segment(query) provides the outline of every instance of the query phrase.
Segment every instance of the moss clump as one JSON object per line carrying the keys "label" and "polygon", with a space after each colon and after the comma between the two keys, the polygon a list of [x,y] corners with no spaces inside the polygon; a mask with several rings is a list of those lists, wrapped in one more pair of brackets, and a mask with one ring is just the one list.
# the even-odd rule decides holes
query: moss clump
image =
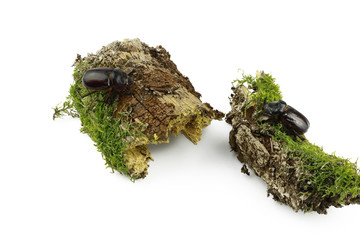
{"label": "moss clump", "polygon": [[95,143],[95,145],[105,160],[108,167],[130,177],[133,180],[139,177],[131,173],[126,163],[125,154],[132,140],[140,137],[144,137],[139,128],[140,126],[131,122],[131,118],[130,111],[118,111],[116,102],[108,101],[111,96],[108,92],[98,92],[83,98],[80,96],[88,92],[82,85],[81,79],[84,73],[89,69],[88,64],[84,61],[74,68],[74,82],[70,88],[69,95],[66,102],[54,109],[53,119],[65,115],[69,115],[73,117],[79,117],[82,123],[81,132],[88,134]]}
{"label": "moss clump", "polygon": [[[242,79],[233,81],[238,85],[232,89],[234,90],[231,101],[234,110],[227,115],[227,121],[234,126],[239,125],[249,127],[253,141],[262,146],[256,156],[265,156],[266,165],[259,165],[255,161],[246,159],[251,153],[246,152],[251,144],[246,147],[235,145],[239,143],[237,132],[233,130],[230,137],[230,143],[233,149],[239,153],[239,159],[253,169],[255,173],[264,179],[268,185],[268,192],[274,195],[274,199],[289,205],[296,210],[311,211],[316,211],[320,213],[326,213],[326,209],[330,206],[340,207],[352,203],[360,203],[360,173],[357,163],[353,163],[348,159],[325,153],[322,148],[309,142],[304,136],[298,137],[289,133],[279,122],[265,118],[262,112],[262,105],[265,98],[269,101],[277,101],[283,98],[279,86],[275,83],[275,79],[269,74],[258,72],[257,76],[244,75]],[[234,109],[240,110],[238,114]]]}
{"label": "moss clump", "polygon": [[282,97],[282,96],[279,85],[275,83],[275,78],[273,78],[271,74],[266,74],[263,72],[258,72],[256,76],[255,77],[251,75],[243,75],[243,78],[240,80],[238,79],[232,82],[234,83],[232,84],[237,83],[238,85],[242,85],[246,84],[249,89],[253,90],[253,93],[251,97],[252,101],[257,102],[256,107],[261,107],[264,100],[266,98],[268,102],[277,101],[283,98]]}
{"label": "moss clump", "polygon": [[353,163],[346,159],[330,154],[325,153],[322,148],[307,141],[303,141],[294,138],[286,134],[282,129],[281,125],[273,125],[274,132],[273,136],[276,141],[281,143],[285,151],[290,159],[298,159],[299,166],[302,170],[302,173],[299,177],[299,189],[301,190],[301,194],[314,198],[335,198],[339,204],[344,204],[346,198],[355,198],[360,195],[360,173],[356,163]]}

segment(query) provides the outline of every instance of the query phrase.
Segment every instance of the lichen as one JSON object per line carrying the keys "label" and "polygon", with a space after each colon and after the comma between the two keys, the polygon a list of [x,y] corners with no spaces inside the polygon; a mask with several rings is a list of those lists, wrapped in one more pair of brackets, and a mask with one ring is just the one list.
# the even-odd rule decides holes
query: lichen
{"label": "lichen", "polygon": [[232,147],[238,154],[238,159],[247,165],[268,184],[268,192],[272,194],[274,199],[290,206],[296,211],[301,210],[306,211],[316,211],[320,213],[326,213],[326,209],[331,206],[340,207],[352,203],[360,203],[360,173],[357,163],[353,163],[348,159],[325,153],[322,148],[308,141],[305,136],[297,136],[291,133],[278,122],[267,118],[262,114],[262,104],[265,98],[269,101],[277,101],[283,98],[280,89],[274,78],[269,74],[258,72],[256,76],[244,75],[241,80],[235,80],[231,100],[232,110],[227,116],[227,122],[233,124],[233,129],[230,135],[230,143]]}

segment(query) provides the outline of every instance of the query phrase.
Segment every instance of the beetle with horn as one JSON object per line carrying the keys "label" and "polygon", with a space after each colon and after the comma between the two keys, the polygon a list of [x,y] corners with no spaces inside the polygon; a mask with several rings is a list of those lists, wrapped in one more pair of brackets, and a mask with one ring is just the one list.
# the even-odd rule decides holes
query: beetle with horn
{"label": "beetle with horn", "polygon": [[264,114],[272,118],[277,118],[281,124],[287,128],[289,130],[299,136],[302,135],[307,131],[310,126],[310,124],[308,120],[305,116],[282,100],[271,102],[267,102],[265,97],[263,107]]}

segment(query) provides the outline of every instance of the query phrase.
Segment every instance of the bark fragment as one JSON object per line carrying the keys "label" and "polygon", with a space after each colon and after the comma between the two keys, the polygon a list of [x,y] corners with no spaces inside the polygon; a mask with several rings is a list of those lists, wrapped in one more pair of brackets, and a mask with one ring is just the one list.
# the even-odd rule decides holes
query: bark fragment
{"label": "bark fragment", "polygon": [[90,54],[86,57],[78,56],[74,64],[82,75],[88,68],[107,67],[117,68],[127,73],[134,83],[128,87],[131,94],[123,93],[117,93],[114,101],[117,102],[117,112],[114,117],[120,117],[120,113],[126,111],[130,112],[129,124],[141,126],[142,137],[136,136],[125,139],[128,144],[124,157],[125,164],[129,170],[129,175],[133,178],[138,178],[145,177],[147,173],[148,162],[152,157],[147,146],[149,144],[165,143],[169,142],[169,133],[175,135],[184,134],[189,140],[195,144],[201,139],[202,129],[209,125],[213,119],[220,120],[223,118],[224,114],[212,108],[209,104],[200,102],[200,93],[196,92],[189,79],[180,73],[176,66],[170,59],[170,55],[162,46],[150,47],[138,39],[133,39],[121,42],[117,41],[113,42],[99,50],[96,54]]}
{"label": "bark fragment", "polygon": [[[327,209],[331,206],[339,207],[350,204],[360,203],[360,182],[359,169],[353,164],[346,160],[321,152],[321,154],[330,159],[337,159],[330,163],[334,166],[326,172],[321,167],[311,172],[306,169],[307,160],[302,158],[301,153],[290,150],[281,142],[276,141],[273,137],[273,133],[267,132],[258,124],[269,119],[261,115],[261,109],[256,108],[263,102],[253,99],[254,94],[260,90],[256,88],[266,81],[262,82],[253,84],[254,88],[246,87],[242,82],[233,88],[233,92],[231,100],[231,110],[226,116],[226,121],[233,126],[229,136],[229,142],[232,148],[237,154],[238,160],[245,164],[241,170],[244,174],[249,174],[248,168],[264,180],[268,187],[268,195],[271,194],[275,200],[285,204],[297,211],[314,211],[325,214]],[[342,196],[342,193],[326,195],[323,189],[328,188],[337,188],[342,186],[347,193]],[[304,182],[302,179],[313,179],[313,177],[321,177],[329,175],[329,177],[323,177],[324,181],[324,186],[320,187],[309,180]],[[343,184],[335,185],[337,181],[345,171],[347,172],[345,178],[350,179]],[[344,171],[338,171],[335,176],[331,175],[340,165],[347,165]],[[259,72],[256,79],[264,78],[264,73]],[[308,147],[316,147],[304,139]],[[316,159],[317,156],[305,156],[310,159]],[[253,78],[250,82],[255,82]]]}

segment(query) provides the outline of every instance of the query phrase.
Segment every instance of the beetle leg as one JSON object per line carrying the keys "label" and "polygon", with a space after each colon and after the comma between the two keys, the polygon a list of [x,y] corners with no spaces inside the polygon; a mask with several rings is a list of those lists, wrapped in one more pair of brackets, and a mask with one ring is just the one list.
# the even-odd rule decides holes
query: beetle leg
{"label": "beetle leg", "polygon": [[267,95],[264,100],[263,106],[267,103],[266,99],[267,101]]}
{"label": "beetle leg", "polygon": [[133,95],[133,92],[130,90],[126,90],[128,91],[123,91],[123,93],[129,95]]}
{"label": "beetle leg", "polygon": [[92,94],[96,92],[98,91],[95,91],[89,92],[83,95],[82,96],[78,89],[77,88],[76,92],[77,91],[81,98],[83,98]]}

